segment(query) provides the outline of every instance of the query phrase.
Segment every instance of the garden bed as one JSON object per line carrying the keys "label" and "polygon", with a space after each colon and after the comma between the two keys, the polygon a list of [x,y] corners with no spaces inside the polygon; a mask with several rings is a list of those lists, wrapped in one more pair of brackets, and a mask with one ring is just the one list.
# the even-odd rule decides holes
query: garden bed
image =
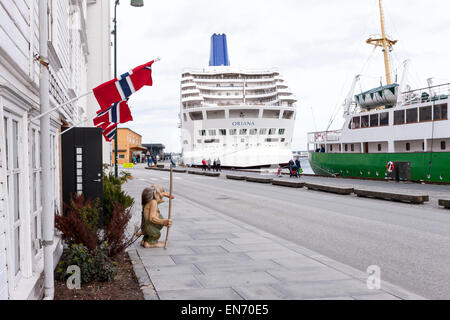
{"label": "garden bed", "polygon": [[80,290],[69,290],[64,282],[60,281],[55,281],[55,300],[144,300],[143,294],[140,288],[134,273],[132,264],[127,253],[121,253],[114,259],[118,264],[118,272],[114,281],[110,282],[104,282],[94,281],[90,283],[82,285]]}

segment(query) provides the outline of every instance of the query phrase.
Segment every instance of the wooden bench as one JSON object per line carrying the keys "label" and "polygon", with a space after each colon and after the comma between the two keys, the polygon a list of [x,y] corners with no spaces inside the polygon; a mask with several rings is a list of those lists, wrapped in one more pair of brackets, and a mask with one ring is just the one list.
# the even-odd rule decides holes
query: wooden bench
{"label": "wooden bench", "polygon": [[245,180],[249,182],[264,183],[268,184],[272,183],[273,179],[271,178],[265,178],[257,177],[247,176],[246,175]]}
{"label": "wooden bench", "polygon": [[211,172],[199,171],[195,171],[192,170],[188,171],[188,174],[201,175],[211,177],[219,177],[220,175],[220,173],[218,172]]}
{"label": "wooden bench", "polygon": [[443,206],[445,208],[450,209],[450,200],[446,199],[439,199],[439,206]]}
{"label": "wooden bench", "polygon": [[319,191],[321,191],[343,195],[349,195],[353,193],[353,188],[346,187],[342,187],[326,185],[307,183],[305,183],[304,186],[309,189]]}
{"label": "wooden bench", "polygon": [[205,176],[212,177],[220,177],[221,173],[219,172],[203,172],[204,177]]}
{"label": "wooden bench", "polygon": [[279,180],[278,180],[273,180],[272,183],[273,185],[289,187],[294,188],[302,188],[306,185],[305,184],[304,182],[295,181]]}
{"label": "wooden bench", "polygon": [[242,181],[246,180],[246,177],[242,175],[226,175],[226,178],[232,180],[238,180]]}
{"label": "wooden bench", "polygon": [[165,168],[155,167],[147,167],[144,169],[159,171],[163,171],[167,170]]}
{"label": "wooden bench", "polygon": [[199,175],[203,175],[203,172],[201,171],[190,170],[189,169],[188,174]]}
{"label": "wooden bench", "polygon": [[429,196],[427,195],[405,194],[392,192],[376,191],[361,189],[355,189],[354,192],[357,196],[362,197],[374,198],[379,199],[391,201],[395,201],[408,202],[414,204],[422,204],[427,201],[429,201]]}

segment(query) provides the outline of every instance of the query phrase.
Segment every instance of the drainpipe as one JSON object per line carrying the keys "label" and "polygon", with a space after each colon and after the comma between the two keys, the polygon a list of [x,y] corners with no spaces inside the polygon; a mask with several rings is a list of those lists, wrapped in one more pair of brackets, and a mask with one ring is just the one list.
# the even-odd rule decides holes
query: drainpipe
{"label": "drainpipe", "polygon": [[[54,232],[53,216],[51,196],[51,180],[50,157],[51,152],[50,145],[50,114],[45,114],[40,120],[40,124],[41,136],[40,140],[41,146],[42,186],[41,192],[44,194],[42,206],[42,229],[44,260],[44,300],[53,300],[54,296],[53,242]],[[48,59],[48,0],[39,0],[39,46],[40,50],[39,54],[40,58],[40,109],[42,115],[50,110],[49,99],[49,80]]]}

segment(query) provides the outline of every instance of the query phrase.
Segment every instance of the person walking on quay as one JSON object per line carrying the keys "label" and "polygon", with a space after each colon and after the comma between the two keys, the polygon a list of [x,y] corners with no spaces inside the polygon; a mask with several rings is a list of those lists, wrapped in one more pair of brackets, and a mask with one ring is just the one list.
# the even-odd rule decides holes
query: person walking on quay
{"label": "person walking on quay", "polygon": [[302,173],[302,169],[300,160],[299,159],[298,157],[295,161],[296,167],[297,165],[298,174]]}
{"label": "person walking on quay", "polygon": [[292,159],[289,163],[290,171],[290,177],[297,177],[298,179],[299,175],[299,170],[297,164]]}
{"label": "person walking on quay", "polygon": [[213,171],[216,172],[217,170],[217,163],[216,159],[214,159],[213,166]]}
{"label": "person walking on quay", "polygon": [[207,163],[208,167],[208,171],[211,171],[211,159],[209,158]]}
{"label": "person walking on quay", "polygon": [[202,171],[206,171],[207,165],[207,163],[205,159],[203,159],[202,162]]}
{"label": "person walking on quay", "polygon": [[280,163],[279,165],[277,173],[277,176],[279,177],[283,176],[281,175],[282,167]]}
{"label": "person walking on quay", "polygon": [[219,172],[220,171],[221,173],[221,163],[220,158],[218,158],[216,163],[217,167],[217,171]]}

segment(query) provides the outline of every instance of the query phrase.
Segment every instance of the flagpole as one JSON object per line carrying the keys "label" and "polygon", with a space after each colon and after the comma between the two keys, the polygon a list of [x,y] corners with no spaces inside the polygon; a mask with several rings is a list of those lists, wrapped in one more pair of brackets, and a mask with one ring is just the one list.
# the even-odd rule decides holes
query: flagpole
{"label": "flagpole", "polygon": [[[115,4],[114,15],[114,77],[117,78],[117,7],[119,4],[119,0],[116,0]],[[115,177],[118,178],[118,135],[119,131],[117,125],[116,134],[114,140],[114,159],[115,173]]]}
{"label": "flagpole", "polygon": [[36,117],[30,120],[32,122],[38,120],[43,117],[50,113],[51,113],[61,108],[78,100],[94,92],[91,90],[87,92],[68,101],[62,104],[61,104],[54,108],[47,111],[48,112],[43,113]]}

